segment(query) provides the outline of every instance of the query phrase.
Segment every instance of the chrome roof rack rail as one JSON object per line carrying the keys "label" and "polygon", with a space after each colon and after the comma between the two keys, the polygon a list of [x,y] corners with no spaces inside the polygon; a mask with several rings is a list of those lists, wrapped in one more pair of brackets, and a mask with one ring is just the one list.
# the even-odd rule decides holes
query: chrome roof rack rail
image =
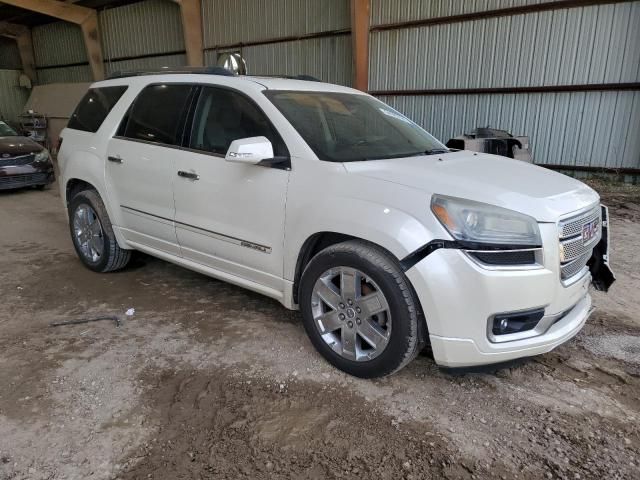
{"label": "chrome roof rack rail", "polygon": [[117,71],[108,76],[107,79],[114,79],[138,76],[165,74],[202,74],[211,75],[234,76],[236,75],[229,70],[222,67],[215,66],[211,67],[163,67],[156,70],[132,71]]}

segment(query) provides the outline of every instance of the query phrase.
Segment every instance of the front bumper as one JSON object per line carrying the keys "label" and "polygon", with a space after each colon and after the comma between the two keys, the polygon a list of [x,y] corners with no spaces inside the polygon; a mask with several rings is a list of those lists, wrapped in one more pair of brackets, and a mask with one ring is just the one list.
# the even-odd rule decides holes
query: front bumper
{"label": "front bumper", "polygon": [[46,163],[42,166],[34,166],[33,164],[21,166],[0,167],[0,190],[14,189],[40,185],[47,185],[53,183],[55,179],[53,167],[50,163]]}
{"label": "front bumper", "polygon": [[[506,361],[547,352],[576,335],[585,323],[591,311],[591,299],[588,293],[591,275],[588,271],[578,280],[566,286],[561,283],[559,268],[558,233],[555,225],[541,224],[544,252],[543,267],[524,270],[491,270],[481,267],[460,250],[452,249],[440,249],[429,255],[406,272],[419,298],[427,322],[434,358],[439,365],[450,367],[468,367]],[[555,322],[549,322],[549,327],[535,336],[497,343],[489,339],[488,323],[493,316],[500,313],[517,312],[543,308],[545,317],[559,317]]]}

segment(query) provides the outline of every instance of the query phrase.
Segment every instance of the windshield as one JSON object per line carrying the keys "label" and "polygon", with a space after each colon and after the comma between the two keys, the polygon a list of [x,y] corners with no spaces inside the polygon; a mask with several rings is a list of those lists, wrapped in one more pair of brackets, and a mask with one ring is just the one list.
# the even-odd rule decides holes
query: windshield
{"label": "windshield", "polygon": [[18,134],[10,127],[4,122],[0,120],[0,137],[3,136],[17,136]]}
{"label": "windshield", "polygon": [[370,96],[349,93],[290,91],[269,90],[264,93],[294,127],[321,160],[343,162],[396,158],[446,152],[447,148],[415,123],[382,102]]}

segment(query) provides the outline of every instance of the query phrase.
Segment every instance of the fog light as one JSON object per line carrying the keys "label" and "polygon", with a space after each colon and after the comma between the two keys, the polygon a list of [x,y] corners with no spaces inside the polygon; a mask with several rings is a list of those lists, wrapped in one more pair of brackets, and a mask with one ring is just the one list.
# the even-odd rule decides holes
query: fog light
{"label": "fog light", "polygon": [[495,335],[501,335],[521,332],[534,329],[540,320],[544,315],[544,309],[538,309],[522,312],[505,313],[494,316],[492,324],[492,333]]}

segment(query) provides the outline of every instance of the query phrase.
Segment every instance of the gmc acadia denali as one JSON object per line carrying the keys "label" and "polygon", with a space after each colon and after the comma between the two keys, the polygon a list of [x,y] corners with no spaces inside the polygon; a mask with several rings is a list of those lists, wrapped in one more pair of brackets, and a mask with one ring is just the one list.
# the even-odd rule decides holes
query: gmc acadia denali
{"label": "gmc acadia denali", "polygon": [[598,194],[581,182],[543,168],[497,156],[449,149],[409,119],[372,96],[349,88],[293,78],[235,76],[220,68],[122,75],[93,84],[70,119],[59,154],[61,196],[68,213],[72,241],[83,264],[99,273],[125,268],[134,249],[275,298],[287,308],[301,310],[304,326],[315,348],[336,367],[358,377],[377,377],[395,372],[410,362],[425,345],[430,344],[436,363],[449,368],[489,364],[547,352],[578,334],[591,312],[590,283],[605,291],[615,279],[608,265],[607,209],[600,205]]}

